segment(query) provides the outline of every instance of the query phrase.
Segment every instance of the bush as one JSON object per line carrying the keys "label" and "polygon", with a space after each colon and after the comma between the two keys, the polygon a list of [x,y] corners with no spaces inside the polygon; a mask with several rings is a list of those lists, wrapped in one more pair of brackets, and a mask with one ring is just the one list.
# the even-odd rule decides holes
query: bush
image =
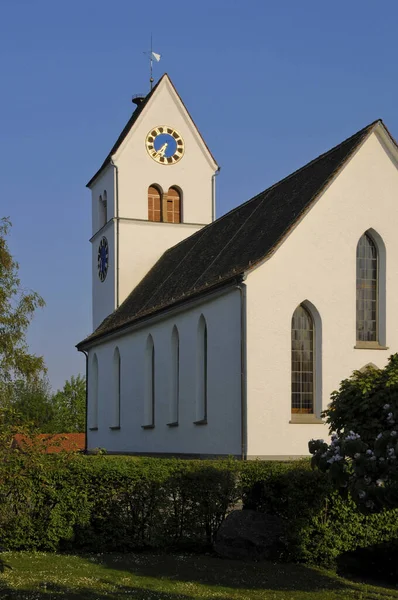
{"label": "bush", "polygon": [[52,455],[12,451],[0,465],[0,545],[10,549],[110,551],[129,551],[146,548],[169,548],[198,549],[210,547],[225,516],[242,500],[243,507],[280,516],[287,525],[283,555],[284,559],[326,565],[332,565],[342,553],[398,537],[398,511],[388,511],[368,516],[361,514],[350,498],[345,500],[334,491],[328,477],[320,471],[312,471],[308,460],[291,463],[241,462],[233,460],[195,461],[98,455],[90,456],[63,453]]}
{"label": "bush", "polygon": [[332,402],[323,415],[329,425],[332,439],[330,444],[320,440],[310,440],[309,451],[313,455],[312,464],[323,472],[327,473],[335,488],[345,495],[349,491],[355,501],[363,512],[378,512],[384,509],[398,507],[398,353],[390,357],[387,365],[383,370],[369,367],[363,372],[355,371],[352,376],[341,383],[339,391],[332,394]]}
{"label": "bush", "polygon": [[[311,470],[309,461],[302,461],[291,464],[285,463],[281,464],[269,463],[261,467],[249,464],[243,466],[243,474],[244,486],[243,491],[244,507],[280,516],[287,523],[284,556],[288,560],[303,562],[326,566],[335,566],[337,557],[342,553],[354,550],[358,547],[367,547],[375,543],[398,538],[398,510],[383,511],[379,514],[364,515],[350,497],[344,498],[336,492],[330,479],[323,472]],[[260,472],[263,478],[258,478]]]}
{"label": "bush", "polygon": [[366,548],[359,548],[353,551],[342,554],[338,559],[338,572],[343,576],[354,576],[363,578],[376,580],[385,584],[396,585],[398,580],[398,540],[376,544]]}

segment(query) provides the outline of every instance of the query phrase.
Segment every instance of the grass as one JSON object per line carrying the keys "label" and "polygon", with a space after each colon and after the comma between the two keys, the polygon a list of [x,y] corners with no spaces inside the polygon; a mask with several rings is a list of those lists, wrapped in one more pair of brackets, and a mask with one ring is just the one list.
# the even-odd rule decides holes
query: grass
{"label": "grass", "polygon": [[151,600],[190,600],[202,598],[212,598],[220,600],[319,600],[389,600],[398,599],[398,591],[349,581],[327,571],[295,564],[251,563],[226,560],[209,555],[197,555],[129,554],[71,555],[19,552],[6,552],[2,556],[10,566],[0,577],[0,597],[12,600],[55,600],[61,598],[72,600],[114,600],[118,599]]}

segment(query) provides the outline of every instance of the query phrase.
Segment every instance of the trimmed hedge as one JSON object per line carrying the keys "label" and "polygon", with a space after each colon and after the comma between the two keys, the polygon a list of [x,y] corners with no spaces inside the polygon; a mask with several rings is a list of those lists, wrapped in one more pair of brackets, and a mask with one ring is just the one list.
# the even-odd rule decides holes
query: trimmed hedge
{"label": "trimmed hedge", "polygon": [[281,558],[325,565],[332,565],[340,554],[398,537],[398,510],[367,516],[360,513],[352,501],[343,499],[333,491],[326,476],[318,471],[312,471],[307,461],[293,463],[221,461],[187,461],[183,460],[106,456],[52,455],[28,456],[16,451],[0,467],[0,544],[11,549],[110,551],[129,551],[150,547],[163,548],[174,547],[196,549],[210,546],[223,519],[236,505],[281,516],[287,526]]}

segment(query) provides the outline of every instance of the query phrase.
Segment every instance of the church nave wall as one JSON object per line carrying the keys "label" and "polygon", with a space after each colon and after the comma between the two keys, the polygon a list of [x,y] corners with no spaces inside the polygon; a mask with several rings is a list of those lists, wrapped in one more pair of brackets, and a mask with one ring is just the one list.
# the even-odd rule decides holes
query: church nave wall
{"label": "church nave wall", "polygon": [[[248,406],[249,456],[283,457],[308,455],[308,441],[312,438],[328,438],[328,428],[315,420],[329,403],[331,394],[352,371],[370,363],[383,368],[391,354],[398,351],[398,314],[395,307],[398,290],[398,238],[395,231],[398,218],[398,171],[377,135],[373,133],[360,149],[271,257],[247,276],[247,300]],[[308,308],[314,321],[314,339],[315,347],[321,333],[321,359],[315,362],[315,413],[296,415],[292,410],[292,316],[300,305]],[[379,312],[378,341],[362,344],[357,341],[357,277],[358,243],[365,234],[373,237],[379,253],[378,308]],[[375,301],[373,295],[364,304]]]}
{"label": "church nave wall", "polygon": [[[215,299],[206,301],[199,307],[186,308],[149,327],[144,327],[92,348],[89,353],[89,414],[93,414],[94,392],[98,389],[98,429],[88,429],[88,448],[105,447],[109,452],[132,453],[224,454],[241,455],[241,352],[240,293],[234,290]],[[116,347],[120,353],[120,428],[115,427],[114,419],[117,388],[114,355]],[[150,383],[152,371],[154,375],[153,390]],[[207,381],[206,395],[203,386],[204,377]],[[176,373],[179,377],[176,389]],[[206,368],[203,362],[207,355]],[[178,392],[178,406],[175,400]]]}

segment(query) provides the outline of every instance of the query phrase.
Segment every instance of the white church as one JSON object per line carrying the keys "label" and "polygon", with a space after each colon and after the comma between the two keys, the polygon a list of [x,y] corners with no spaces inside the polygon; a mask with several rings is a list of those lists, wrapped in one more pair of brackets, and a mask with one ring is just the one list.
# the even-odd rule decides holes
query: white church
{"label": "white church", "polygon": [[137,107],[99,170],[87,184],[92,194],[92,277],[93,333],[76,346],[87,355],[88,390],[87,449],[104,448],[110,453],[197,457],[235,456],[239,458],[286,459],[308,455],[308,440],[327,437],[328,431],[320,416],[341,380],[370,363],[382,368],[391,354],[398,351],[398,147],[380,119],[250,200],[215,220],[215,180],[219,167],[168,76],[164,75],[146,97],[135,99]]}

